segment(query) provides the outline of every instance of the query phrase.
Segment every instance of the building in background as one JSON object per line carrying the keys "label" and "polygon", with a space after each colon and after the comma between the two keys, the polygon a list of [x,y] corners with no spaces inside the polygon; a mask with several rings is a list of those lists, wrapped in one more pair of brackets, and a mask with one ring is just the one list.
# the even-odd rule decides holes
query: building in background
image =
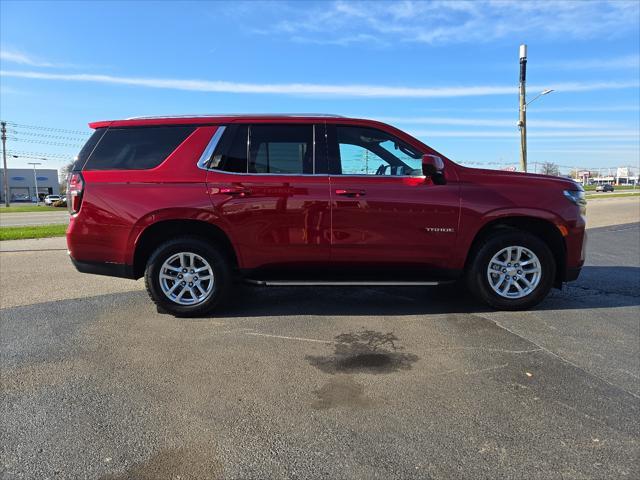
{"label": "building in background", "polygon": [[638,176],[635,170],[630,167],[619,167],[617,168],[604,168],[593,171],[585,172],[589,174],[589,183],[596,184],[630,185],[638,185]]}
{"label": "building in background", "polygon": [[[31,201],[35,199],[36,192],[34,174],[34,170],[30,168],[18,169],[8,169],[8,176],[9,198],[10,202]],[[36,172],[38,188],[38,194],[41,200],[47,195],[55,195],[59,194],[59,183],[57,170],[53,169],[38,169]],[[4,202],[4,183],[3,172],[0,168],[0,202]]]}

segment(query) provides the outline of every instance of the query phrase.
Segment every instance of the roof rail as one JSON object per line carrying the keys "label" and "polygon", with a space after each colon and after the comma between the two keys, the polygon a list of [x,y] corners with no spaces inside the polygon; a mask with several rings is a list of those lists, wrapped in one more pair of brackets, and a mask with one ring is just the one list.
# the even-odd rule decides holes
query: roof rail
{"label": "roof rail", "polygon": [[226,117],[316,117],[339,118],[345,118],[341,115],[317,113],[231,113],[227,114],[204,114],[182,115],[166,115],[144,116],[130,117],[125,120],[136,120],[159,119],[195,118]]}

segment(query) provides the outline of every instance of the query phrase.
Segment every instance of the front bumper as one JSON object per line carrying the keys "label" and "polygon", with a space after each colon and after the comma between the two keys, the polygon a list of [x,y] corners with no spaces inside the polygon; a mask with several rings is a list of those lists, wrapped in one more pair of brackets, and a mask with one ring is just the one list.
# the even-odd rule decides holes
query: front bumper
{"label": "front bumper", "polygon": [[564,280],[565,282],[569,282],[577,280],[580,274],[582,267],[571,267],[566,269],[565,277]]}

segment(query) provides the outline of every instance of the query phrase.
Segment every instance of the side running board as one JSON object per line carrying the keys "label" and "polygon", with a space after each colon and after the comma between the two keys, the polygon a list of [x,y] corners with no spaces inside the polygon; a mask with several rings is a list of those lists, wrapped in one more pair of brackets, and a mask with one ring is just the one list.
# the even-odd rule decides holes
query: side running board
{"label": "side running board", "polygon": [[433,286],[451,283],[454,281],[317,281],[311,280],[307,281],[295,280],[263,280],[245,279],[245,282],[256,285],[265,286]]}

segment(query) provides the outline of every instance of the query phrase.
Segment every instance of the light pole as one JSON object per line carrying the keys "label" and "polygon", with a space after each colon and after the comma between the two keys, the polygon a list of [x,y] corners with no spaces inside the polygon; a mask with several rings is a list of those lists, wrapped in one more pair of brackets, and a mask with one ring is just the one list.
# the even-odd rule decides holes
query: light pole
{"label": "light pole", "polygon": [[42,163],[38,162],[28,162],[29,165],[33,165],[34,173],[35,192],[36,196],[36,205],[39,205],[39,197],[38,190],[37,177],[36,166],[38,165],[42,165]]}
{"label": "light pole", "polygon": [[[30,165],[33,165],[34,171],[34,179],[36,198],[36,204],[39,205],[39,195],[38,190],[37,177],[36,166],[38,165],[42,165],[42,163],[38,162],[26,162]],[[20,156],[16,155],[12,155],[13,158],[21,158]],[[41,158],[41,160],[46,161],[48,160],[45,158]],[[26,157],[29,158],[35,158],[33,157]]]}
{"label": "light pole", "polygon": [[[521,120],[523,123],[518,123],[521,129],[521,161],[520,166],[522,171],[526,172],[528,167],[527,160],[527,150],[526,127],[526,110],[527,106],[542,96],[546,95],[554,91],[553,89],[545,89],[536,96],[530,101],[525,103],[523,108],[521,110]],[[537,161],[536,163],[536,168],[533,173],[537,173]]]}
{"label": "light pole", "polygon": [[546,95],[555,91],[554,89],[546,89],[541,92],[535,97],[530,101],[525,104],[525,110],[526,112],[526,107],[542,96]]}
{"label": "light pole", "polygon": [[5,201],[5,206],[9,207],[10,203],[9,199],[8,176],[8,171],[6,159],[6,122],[1,122],[0,126],[1,134],[2,149],[3,159],[3,182]]}
{"label": "light pole", "polygon": [[527,52],[527,46],[523,43],[520,47],[520,66],[519,89],[519,117],[518,126],[520,129],[520,171],[527,172],[527,138],[526,115],[527,106],[542,96],[546,95],[554,91],[553,89],[545,89],[537,95],[530,101],[526,103],[526,74]]}
{"label": "light pole", "polygon": [[526,135],[526,74],[527,52],[527,48],[526,44],[521,44],[519,49],[520,57],[519,91],[519,118],[518,125],[520,129],[520,171],[527,172],[527,148],[526,144],[527,140]]}

